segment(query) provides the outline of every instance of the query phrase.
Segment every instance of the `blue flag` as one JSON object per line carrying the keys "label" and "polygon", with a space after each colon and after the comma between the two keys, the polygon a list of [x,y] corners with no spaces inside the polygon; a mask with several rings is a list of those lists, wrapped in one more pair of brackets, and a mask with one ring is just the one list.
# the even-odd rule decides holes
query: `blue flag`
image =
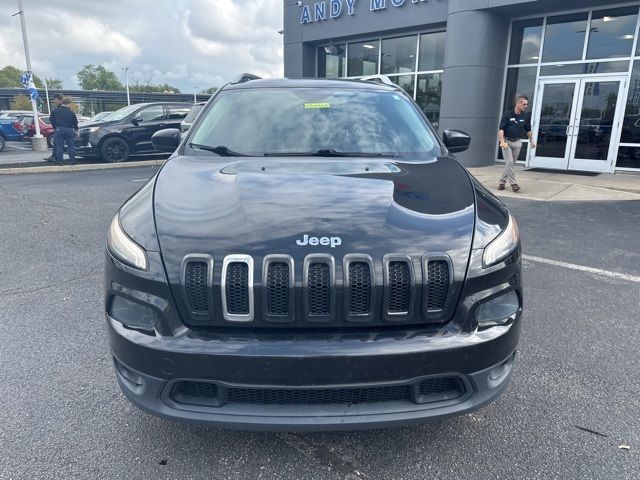
{"label": "blue flag", "polygon": [[21,82],[29,94],[32,100],[38,100],[38,92],[35,86],[31,72],[26,72],[21,74],[20,79]]}

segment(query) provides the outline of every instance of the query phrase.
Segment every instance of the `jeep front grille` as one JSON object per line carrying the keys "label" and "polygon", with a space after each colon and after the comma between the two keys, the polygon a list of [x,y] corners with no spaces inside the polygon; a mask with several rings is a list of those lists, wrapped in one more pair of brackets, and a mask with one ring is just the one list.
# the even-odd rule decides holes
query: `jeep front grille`
{"label": "jeep front grille", "polygon": [[449,266],[447,261],[442,260],[427,261],[427,279],[425,292],[427,309],[430,312],[442,310],[445,306],[448,294],[450,278],[449,275]]}
{"label": "jeep front grille", "polygon": [[337,326],[353,326],[358,323],[373,325],[439,323],[448,321],[454,304],[453,297],[460,292],[453,281],[452,261],[445,255],[417,257],[401,254],[389,254],[377,262],[366,254],[348,254],[343,257],[340,268],[336,270],[335,258],[327,254],[309,254],[298,266],[290,255],[265,255],[255,272],[253,258],[248,255],[230,255],[221,260],[222,269],[215,272],[212,258],[202,255],[188,255],[183,262],[183,295],[188,315],[194,326],[227,325],[233,322],[245,322],[267,327],[275,323],[288,324],[295,327],[311,327],[322,324]]}
{"label": "jeep front grille", "polygon": [[270,316],[279,316],[288,315],[290,309],[289,307],[290,273],[288,264],[284,262],[273,262],[268,265],[266,290],[267,304],[266,313]]}
{"label": "jeep front grille", "polygon": [[310,263],[308,271],[307,289],[308,301],[308,313],[312,316],[324,316],[329,315],[331,306],[330,297],[331,282],[329,265],[325,263]]}

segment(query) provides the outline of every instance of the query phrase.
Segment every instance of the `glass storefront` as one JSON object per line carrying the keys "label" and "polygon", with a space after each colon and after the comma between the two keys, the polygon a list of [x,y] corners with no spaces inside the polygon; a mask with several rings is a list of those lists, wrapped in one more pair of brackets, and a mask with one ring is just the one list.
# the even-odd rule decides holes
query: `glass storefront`
{"label": "glass storefront", "polygon": [[[573,135],[574,149],[567,147],[569,168],[573,159],[604,159],[608,151],[612,152],[613,164],[617,169],[640,169],[640,41],[636,41],[639,6],[628,6],[513,20],[512,24],[505,83],[502,111],[511,108],[517,95],[529,96],[530,112],[539,123],[538,144],[535,155],[552,156],[546,149]],[[565,100],[572,97],[577,79],[583,79],[581,94],[573,107],[565,105],[565,110],[574,112],[560,133],[562,123],[559,114],[551,112],[548,103],[554,101],[551,95],[565,84],[547,84],[557,78],[573,81],[568,88],[572,92],[560,95]],[[617,108],[625,107],[622,125],[618,128],[614,115]],[[545,81],[544,98],[535,98],[543,92],[538,86]],[[614,81],[606,82],[604,75],[613,76]],[[529,152],[522,152],[519,160],[524,160]],[[605,79],[598,82],[598,76]],[[533,107],[540,107],[535,113]]]}
{"label": "glass storefront", "polygon": [[417,103],[425,113],[433,125],[437,130],[440,114],[440,104],[444,63],[444,53],[446,32],[440,31],[369,40],[320,46],[317,51],[317,76],[324,78],[358,78],[370,75],[383,74],[406,91]]}

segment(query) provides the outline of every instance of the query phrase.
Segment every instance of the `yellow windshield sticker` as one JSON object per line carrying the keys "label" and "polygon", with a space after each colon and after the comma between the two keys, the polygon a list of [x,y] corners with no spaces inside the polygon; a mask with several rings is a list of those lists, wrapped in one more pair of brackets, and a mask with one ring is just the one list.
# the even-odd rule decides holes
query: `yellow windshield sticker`
{"label": "yellow windshield sticker", "polygon": [[321,109],[330,108],[330,104],[328,103],[306,103],[303,105],[305,109]]}

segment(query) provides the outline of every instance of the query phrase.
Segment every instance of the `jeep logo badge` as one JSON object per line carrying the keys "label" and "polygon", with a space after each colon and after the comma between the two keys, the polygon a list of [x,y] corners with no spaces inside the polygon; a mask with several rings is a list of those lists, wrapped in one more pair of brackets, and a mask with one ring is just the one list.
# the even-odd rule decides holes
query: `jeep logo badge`
{"label": "jeep logo badge", "polygon": [[320,245],[325,246],[329,246],[332,248],[341,245],[342,242],[340,237],[315,237],[305,234],[301,240],[300,239],[296,240],[296,244],[300,246],[304,246],[308,245],[315,246]]}

